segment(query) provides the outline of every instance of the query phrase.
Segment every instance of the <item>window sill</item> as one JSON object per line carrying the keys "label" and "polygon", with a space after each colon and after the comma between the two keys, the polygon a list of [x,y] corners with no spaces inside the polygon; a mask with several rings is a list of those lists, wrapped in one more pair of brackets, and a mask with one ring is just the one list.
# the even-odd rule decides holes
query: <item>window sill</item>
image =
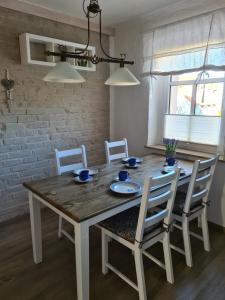
{"label": "window sill", "polygon": [[[210,158],[215,154],[211,153],[208,153],[196,151],[179,148],[176,149],[176,154],[177,158],[184,159],[192,161],[199,159],[206,159]],[[154,145],[152,146],[144,146],[152,151],[150,152],[154,154],[159,154],[163,155],[165,151],[165,146],[161,145]],[[219,160],[224,162],[225,161],[223,157],[224,156],[220,156]]]}

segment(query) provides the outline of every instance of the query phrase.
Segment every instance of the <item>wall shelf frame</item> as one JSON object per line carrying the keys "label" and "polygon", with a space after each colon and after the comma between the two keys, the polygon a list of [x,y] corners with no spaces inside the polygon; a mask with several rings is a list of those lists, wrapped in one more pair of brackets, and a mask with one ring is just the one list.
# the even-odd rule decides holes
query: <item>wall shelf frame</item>
{"label": "wall shelf frame", "polygon": [[[87,45],[67,41],[36,35],[29,33],[24,33],[19,36],[20,46],[21,59],[21,63],[25,65],[37,65],[49,67],[54,67],[60,59],[58,58],[60,57],[48,56],[45,53],[45,51],[59,52],[58,48],[60,44],[61,45],[65,46],[68,52],[74,52],[77,50],[84,49]],[[89,61],[83,60],[79,60],[72,58],[67,58],[67,61],[73,65],[75,69],[86,71],[96,71],[96,66]],[[96,48],[93,46],[89,46],[87,50],[87,54],[93,56],[96,52]]]}

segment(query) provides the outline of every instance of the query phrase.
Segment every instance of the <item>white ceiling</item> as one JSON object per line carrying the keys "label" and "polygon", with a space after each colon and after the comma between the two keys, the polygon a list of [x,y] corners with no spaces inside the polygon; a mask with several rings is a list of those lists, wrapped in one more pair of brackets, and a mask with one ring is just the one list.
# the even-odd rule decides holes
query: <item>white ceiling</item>
{"label": "white ceiling", "polygon": [[[185,2],[188,4],[189,0],[99,0],[99,3],[103,11],[103,19],[104,25],[112,25],[120,23],[137,16],[159,10],[171,5],[175,5],[181,2]],[[32,4],[38,6],[70,15],[80,18],[85,18],[82,8],[82,4],[83,0],[19,0],[19,1]],[[86,0],[86,5],[89,5],[89,0]]]}

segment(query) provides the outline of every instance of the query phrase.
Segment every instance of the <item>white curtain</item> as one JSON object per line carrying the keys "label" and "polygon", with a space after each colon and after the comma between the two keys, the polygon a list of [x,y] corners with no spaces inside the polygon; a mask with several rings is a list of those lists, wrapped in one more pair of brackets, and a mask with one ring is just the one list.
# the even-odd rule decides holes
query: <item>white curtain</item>
{"label": "white curtain", "polygon": [[[165,26],[143,34],[143,76],[163,76],[177,74],[181,74],[187,72],[210,70],[225,70],[225,10],[222,10],[207,14]],[[219,151],[224,153],[225,127],[225,104],[222,111],[222,118],[219,145]],[[151,99],[152,103],[155,99]],[[152,90],[152,95],[155,93]]]}
{"label": "white curtain", "polygon": [[183,73],[189,71],[213,69],[220,69],[225,70],[225,10],[222,11],[189,19],[187,20],[159,28],[143,35],[143,55],[144,59],[143,70],[143,75],[167,75]]}

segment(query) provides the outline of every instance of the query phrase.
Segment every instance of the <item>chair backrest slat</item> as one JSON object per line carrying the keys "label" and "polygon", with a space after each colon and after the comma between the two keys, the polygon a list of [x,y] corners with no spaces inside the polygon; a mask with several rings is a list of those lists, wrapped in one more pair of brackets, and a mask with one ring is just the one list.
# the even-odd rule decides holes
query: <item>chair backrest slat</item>
{"label": "chair backrest slat", "polygon": [[204,189],[199,192],[192,195],[192,199],[191,200],[192,204],[196,203],[197,202],[207,195],[208,191],[208,189],[204,188],[206,189]]}
{"label": "chair backrest slat", "polygon": [[162,186],[167,184],[171,182],[176,176],[176,172],[171,172],[163,176],[160,176],[152,178],[152,188],[159,186]]}
{"label": "chair backrest slat", "polygon": [[[184,207],[184,211],[185,213],[189,213],[194,205],[198,202],[200,206],[201,202],[207,203],[208,201],[208,197],[211,186],[216,165],[218,160],[218,156],[216,156],[204,161],[197,160],[194,164],[191,178],[188,189]],[[196,190],[197,187],[197,192]]]}
{"label": "chair backrest slat", "polygon": [[[127,140],[125,137],[123,140],[119,141],[112,141],[114,142],[105,141],[105,147],[107,163],[110,164],[111,162],[112,161],[128,157],[128,149]],[[117,148],[119,147],[124,147],[124,152],[115,154],[111,154],[110,151],[110,149]]]}
{"label": "chair backrest slat", "polygon": [[[157,224],[162,222],[167,225],[171,224],[173,206],[177,187],[177,183],[179,178],[180,170],[178,169],[166,175],[154,177],[147,176],[145,179],[143,192],[140,209],[138,222],[136,234],[136,241],[141,242],[143,241],[144,233],[148,231],[149,227]],[[164,188],[162,194],[158,194],[158,189],[157,192],[157,196],[151,196],[151,193],[155,193],[155,187],[161,187],[166,186],[166,192]],[[157,206],[165,202],[165,208],[160,210]]]}
{"label": "chair backrest slat", "polygon": [[[81,168],[86,168],[87,166],[86,150],[84,145],[81,145],[80,147],[72,149],[59,151],[58,149],[55,149],[56,166],[57,170],[57,174],[60,175],[66,172],[72,171]],[[74,164],[62,165],[61,163],[61,159],[64,158],[70,157],[72,156],[81,156],[81,162],[73,163]]]}
{"label": "chair backrest slat", "polygon": [[208,174],[198,177],[195,182],[195,187],[197,187],[207,184],[210,180],[212,176],[209,172]]}
{"label": "chair backrest slat", "polygon": [[109,148],[113,148],[123,146],[125,145],[125,141],[123,141],[126,139],[124,139],[120,141],[117,141],[109,142]]}
{"label": "chair backrest slat", "polygon": [[167,217],[169,212],[168,209],[163,209],[165,210],[160,211],[156,214],[155,214],[152,216],[145,219],[144,227],[145,229],[150,227],[162,221]]}
{"label": "chair backrest slat", "polygon": [[82,155],[82,148],[74,148],[76,149],[72,149],[66,150],[58,151],[58,157],[61,158],[72,156],[77,155]]}
{"label": "chair backrest slat", "polygon": [[199,161],[199,171],[204,170],[210,168],[215,164],[215,160],[217,160],[217,158],[215,157],[211,157],[213,158],[207,159],[209,160]]}
{"label": "chair backrest slat", "polygon": [[166,202],[170,199],[172,193],[169,189],[169,191],[167,191],[155,197],[150,197],[148,201],[148,209],[150,209],[150,208],[158,206]]}

